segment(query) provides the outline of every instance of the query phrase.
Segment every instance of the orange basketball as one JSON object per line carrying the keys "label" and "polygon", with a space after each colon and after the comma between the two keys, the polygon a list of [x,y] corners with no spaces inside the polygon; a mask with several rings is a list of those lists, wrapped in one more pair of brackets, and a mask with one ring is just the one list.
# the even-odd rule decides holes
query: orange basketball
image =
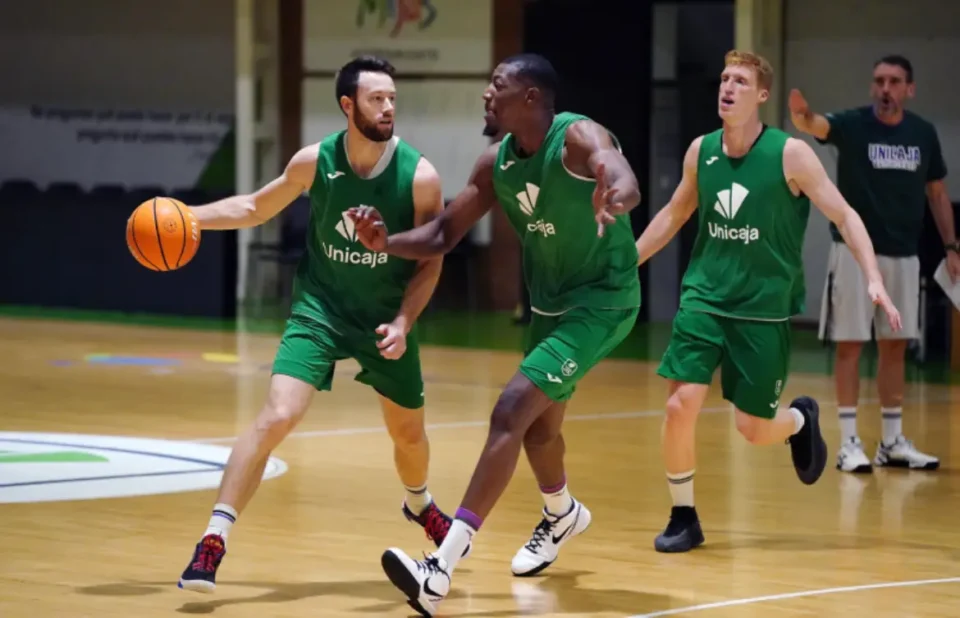
{"label": "orange basketball", "polygon": [[200,227],[192,211],[180,201],[166,197],[156,197],[139,205],[128,220],[126,234],[128,248],[137,261],[145,267],[155,271],[170,271],[178,269],[189,263],[196,254],[200,241]]}

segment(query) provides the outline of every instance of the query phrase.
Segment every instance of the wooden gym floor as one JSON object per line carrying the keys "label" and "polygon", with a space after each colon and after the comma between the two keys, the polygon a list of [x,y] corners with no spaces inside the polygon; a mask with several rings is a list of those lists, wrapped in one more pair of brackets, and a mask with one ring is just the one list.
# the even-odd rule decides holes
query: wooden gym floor
{"label": "wooden gym floor", "polygon": [[[356,364],[342,362],[332,393],[321,394],[295,434],[275,452],[270,474],[232,532],[217,591],[212,596],[183,592],[175,584],[207,522],[219,471],[232,437],[254,417],[264,398],[276,337],[81,323],[0,319],[0,521],[4,535],[0,563],[0,615],[5,618],[212,615],[223,617],[407,616],[412,613],[383,575],[378,561],[383,549],[396,545],[415,555],[429,547],[420,530],[400,515],[401,494],[374,394],[352,380]],[[794,475],[786,446],[749,447],[735,431],[728,407],[714,393],[699,423],[696,493],[707,540],[704,547],[686,555],[660,555],[651,544],[666,522],[670,504],[660,461],[659,437],[664,385],[649,362],[607,361],[585,380],[567,412],[567,464],[571,490],[594,512],[592,529],[565,547],[557,563],[537,579],[515,579],[509,574],[509,560],[539,520],[540,499],[527,463],[522,459],[511,486],[477,538],[474,554],[457,570],[443,614],[478,616],[686,616],[724,618],[867,615],[877,617],[956,617],[960,606],[960,482],[955,469],[958,386],[908,384],[904,426],[909,437],[944,460],[938,473],[881,470],[864,477],[841,475],[830,465],[817,486],[803,487]],[[423,354],[432,455],[430,489],[443,509],[456,509],[484,440],[488,413],[519,359],[514,353],[427,347]],[[838,441],[829,376],[795,374],[786,387],[788,397],[805,392],[821,399],[832,454]],[[872,383],[865,383],[860,432],[872,455],[881,425]]]}

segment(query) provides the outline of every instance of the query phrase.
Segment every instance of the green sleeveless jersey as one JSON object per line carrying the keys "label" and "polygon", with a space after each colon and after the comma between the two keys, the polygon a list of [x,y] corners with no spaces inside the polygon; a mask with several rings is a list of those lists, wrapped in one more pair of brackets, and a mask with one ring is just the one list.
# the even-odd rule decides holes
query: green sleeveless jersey
{"label": "green sleeveless jersey", "polygon": [[353,222],[345,213],[351,207],[369,205],[377,208],[391,233],[412,229],[414,222],[413,178],[422,154],[397,137],[392,140],[379,163],[366,179],[355,174],[347,158],[345,147],[345,130],[326,137],[320,144],[315,180],[309,190],[310,214],[306,250],[298,266],[294,284],[292,313],[316,319],[341,330],[361,331],[372,337],[376,326],[393,320],[400,308],[407,285],[416,268],[417,262],[367,250],[357,239]]}
{"label": "green sleeveless jersey", "polygon": [[747,155],[738,159],[727,158],[722,149],[722,129],[709,134],[702,139],[698,160],[697,182],[699,202],[699,228],[681,290],[681,307],[736,318],[762,320],[784,320],[805,310],[805,288],[802,257],[803,242],[809,214],[809,199],[805,196],[795,196],[791,191],[783,172],[783,151],[789,134],[775,128],[765,127]]}
{"label": "green sleeveless jersey", "polygon": [[628,215],[618,217],[616,223],[607,227],[603,237],[598,237],[592,202],[595,181],[577,176],[567,170],[562,161],[567,128],[573,123],[588,118],[570,113],[561,113],[556,115],[541,146],[535,154],[523,159],[516,153],[514,138],[510,133],[501,141],[493,174],[493,184],[498,201],[522,243],[524,279],[529,290],[532,309],[541,314],[560,314],[574,307],[627,308],[639,306],[641,298],[637,268],[638,256]]}

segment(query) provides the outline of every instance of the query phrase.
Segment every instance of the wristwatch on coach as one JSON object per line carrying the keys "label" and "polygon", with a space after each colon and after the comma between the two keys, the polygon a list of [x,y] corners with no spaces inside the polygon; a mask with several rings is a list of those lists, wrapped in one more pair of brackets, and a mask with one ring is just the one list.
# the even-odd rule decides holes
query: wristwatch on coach
{"label": "wristwatch on coach", "polygon": [[947,251],[953,251],[960,254],[960,240],[950,243],[944,244],[944,249]]}

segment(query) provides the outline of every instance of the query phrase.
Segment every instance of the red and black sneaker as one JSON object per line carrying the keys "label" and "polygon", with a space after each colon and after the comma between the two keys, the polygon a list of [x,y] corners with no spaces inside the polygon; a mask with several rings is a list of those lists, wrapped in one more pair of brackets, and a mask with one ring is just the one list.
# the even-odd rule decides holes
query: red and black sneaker
{"label": "red and black sneaker", "polygon": [[[439,548],[449,532],[452,522],[452,518],[443,512],[437,507],[435,502],[431,501],[429,505],[417,516],[410,510],[405,501],[402,506],[402,510],[405,517],[410,521],[416,523],[424,529],[427,538],[435,543],[436,547]],[[467,557],[471,551],[473,543],[469,543],[464,551],[462,557]]]}
{"label": "red and black sneaker", "polygon": [[184,589],[197,592],[209,593],[213,592],[216,586],[216,572],[226,552],[224,540],[220,535],[208,534],[197,544],[190,563],[181,576],[177,587]]}

